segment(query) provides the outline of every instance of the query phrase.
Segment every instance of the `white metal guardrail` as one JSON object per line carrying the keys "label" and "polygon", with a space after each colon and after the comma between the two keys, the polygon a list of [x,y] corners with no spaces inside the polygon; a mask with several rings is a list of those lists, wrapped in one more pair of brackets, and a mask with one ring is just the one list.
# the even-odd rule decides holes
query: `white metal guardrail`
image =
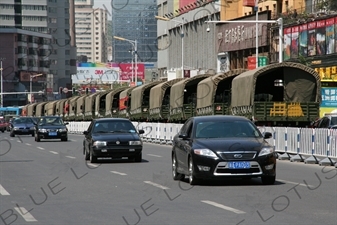
{"label": "white metal guardrail", "polygon": [[[337,130],[329,129],[296,128],[282,127],[258,127],[263,132],[270,132],[273,134],[273,138],[267,140],[275,149],[279,154],[279,159],[288,159],[292,161],[303,161],[306,163],[317,163],[321,165],[337,165],[335,160],[337,159]],[[173,136],[178,133],[182,125],[183,124],[163,123],[132,122],[137,129],[142,129],[146,132],[142,135],[143,141],[161,144],[172,144]],[[68,129],[70,133],[74,133],[81,134],[89,127],[90,121],[83,121],[79,122],[69,122]]]}

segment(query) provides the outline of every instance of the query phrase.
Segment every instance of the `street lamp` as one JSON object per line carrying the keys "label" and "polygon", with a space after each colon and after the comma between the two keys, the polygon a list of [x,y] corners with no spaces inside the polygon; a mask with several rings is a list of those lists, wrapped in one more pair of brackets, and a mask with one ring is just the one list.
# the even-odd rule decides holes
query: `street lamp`
{"label": "street lamp", "polygon": [[[114,40],[115,39],[123,41],[126,41],[132,44],[132,45],[134,49],[135,57],[135,80],[132,74],[132,82],[135,82],[136,87],[137,85],[138,72],[137,63],[138,59],[137,52],[137,40],[133,41],[134,40],[130,40],[122,37],[114,36]],[[133,67],[132,69],[134,69]]]}
{"label": "street lamp", "polygon": [[131,65],[132,69],[131,73],[132,71],[132,80],[134,76],[134,68],[133,70],[134,66],[134,63],[133,58],[134,52],[132,49],[128,51],[131,52],[132,58]]}
{"label": "street lamp", "polygon": [[1,107],[3,107],[3,70],[2,61],[6,59],[4,58],[0,58],[0,67],[1,75],[0,73],[1,79]]}
{"label": "street lamp", "polygon": [[184,18],[182,18],[182,22],[177,20],[165,18],[166,17],[156,16],[155,17],[156,19],[166,21],[173,21],[179,23],[177,24],[181,26],[181,38],[182,42],[181,47],[181,65],[182,77],[184,77],[184,50],[183,52],[184,48]]}
{"label": "street lamp", "polygon": [[[279,26],[279,63],[282,63],[283,61],[283,39],[282,41],[283,35],[283,18],[280,18],[276,20],[243,20],[245,21],[239,20],[233,20],[225,21],[227,20],[219,21],[206,21],[206,23],[256,23],[256,28],[259,22],[260,23],[277,23]],[[257,57],[258,57],[258,33],[256,33],[256,56]],[[258,58],[257,58],[256,62],[257,67],[255,68],[258,68]],[[257,31],[259,30],[257,29],[256,29]]]}
{"label": "street lamp", "polygon": [[42,74],[37,74],[35,75],[30,75],[30,103],[32,103],[32,82],[33,78],[44,75]]}

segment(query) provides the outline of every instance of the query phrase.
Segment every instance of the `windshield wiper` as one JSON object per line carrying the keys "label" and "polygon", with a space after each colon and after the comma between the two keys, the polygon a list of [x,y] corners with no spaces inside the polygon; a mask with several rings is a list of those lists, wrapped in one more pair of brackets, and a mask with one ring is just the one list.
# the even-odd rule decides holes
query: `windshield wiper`
{"label": "windshield wiper", "polygon": [[93,132],[96,133],[110,133],[107,131],[95,131],[97,132]]}
{"label": "windshield wiper", "polygon": [[115,131],[109,131],[112,133],[131,133],[131,131],[125,130],[119,130]]}

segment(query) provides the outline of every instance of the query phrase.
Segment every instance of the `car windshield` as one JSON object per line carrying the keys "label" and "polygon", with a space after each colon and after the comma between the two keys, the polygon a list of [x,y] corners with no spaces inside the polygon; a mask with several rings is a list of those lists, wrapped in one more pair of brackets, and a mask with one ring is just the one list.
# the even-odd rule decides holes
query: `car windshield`
{"label": "car windshield", "polygon": [[331,117],[331,125],[337,125],[337,117]]}
{"label": "car windshield", "polygon": [[16,118],[11,122],[14,124],[22,124],[33,123],[32,119],[30,118]]}
{"label": "car windshield", "polygon": [[230,137],[228,138],[235,137],[252,137],[256,138],[258,137],[262,137],[261,133],[254,125],[249,122],[245,121],[209,121],[205,122],[199,122],[196,127],[196,138],[225,138]]}
{"label": "car windshield", "polygon": [[44,118],[40,118],[38,125],[62,125],[64,124],[61,118],[55,117],[46,117]]}
{"label": "car windshield", "polygon": [[136,132],[135,128],[131,122],[125,121],[100,121],[96,122],[93,129],[93,133],[127,133],[125,132],[132,133],[136,133]]}
{"label": "car windshield", "polygon": [[35,117],[30,118],[36,123],[38,122],[39,118]]}

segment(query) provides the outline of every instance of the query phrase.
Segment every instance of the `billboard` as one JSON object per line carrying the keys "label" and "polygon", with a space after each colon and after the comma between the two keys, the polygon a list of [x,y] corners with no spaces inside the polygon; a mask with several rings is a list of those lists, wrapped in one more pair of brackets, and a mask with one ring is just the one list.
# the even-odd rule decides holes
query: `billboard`
{"label": "billboard", "polygon": [[[135,64],[127,63],[77,63],[77,74],[72,76],[72,82],[80,84],[92,82],[105,83],[110,83],[122,81],[130,81],[132,76],[132,70],[135,75]],[[137,71],[139,79],[144,79],[145,67],[143,63],[138,63],[137,66],[138,70]]]}
{"label": "billboard", "polygon": [[[258,36],[258,41],[259,47],[268,46],[268,28],[267,24],[259,23],[258,26],[258,34],[256,35],[256,23],[245,23],[244,20],[256,20],[256,15],[252,15],[239,19],[234,19],[237,20],[242,21],[242,23],[222,23],[217,26],[217,32],[218,40],[220,47],[218,53],[223,52],[227,52],[248,49],[256,47],[256,36]],[[259,13],[259,20],[270,20],[270,11],[269,11]]]}
{"label": "billboard", "polygon": [[324,113],[330,113],[337,108],[337,88],[332,88],[322,87],[321,90],[322,100],[320,110],[321,117],[322,115],[323,117]]}
{"label": "billboard", "polygon": [[[337,53],[337,17],[331,18],[315,21],[310,22],[285,28],[283,29],[284,35],[284,59],[298,58],[298,56],[308,57],[317,56],[321,56],[330,54]],[[298,42],[294,41],[298,39]],[[295,50],[298,49],[298,51]]]}
{"label": "billboard", "polygon": [[132,80],[132,76],[135,78],[137,72],[137,81],[139,81],[145,79],[145,67],[143,63],[137,63],[137,71],[136,70],[136,66],[133,62],[133,64],[127,63],[121,63],[119,64],[120,72],[120,80],[126,81],[131,80]]}

